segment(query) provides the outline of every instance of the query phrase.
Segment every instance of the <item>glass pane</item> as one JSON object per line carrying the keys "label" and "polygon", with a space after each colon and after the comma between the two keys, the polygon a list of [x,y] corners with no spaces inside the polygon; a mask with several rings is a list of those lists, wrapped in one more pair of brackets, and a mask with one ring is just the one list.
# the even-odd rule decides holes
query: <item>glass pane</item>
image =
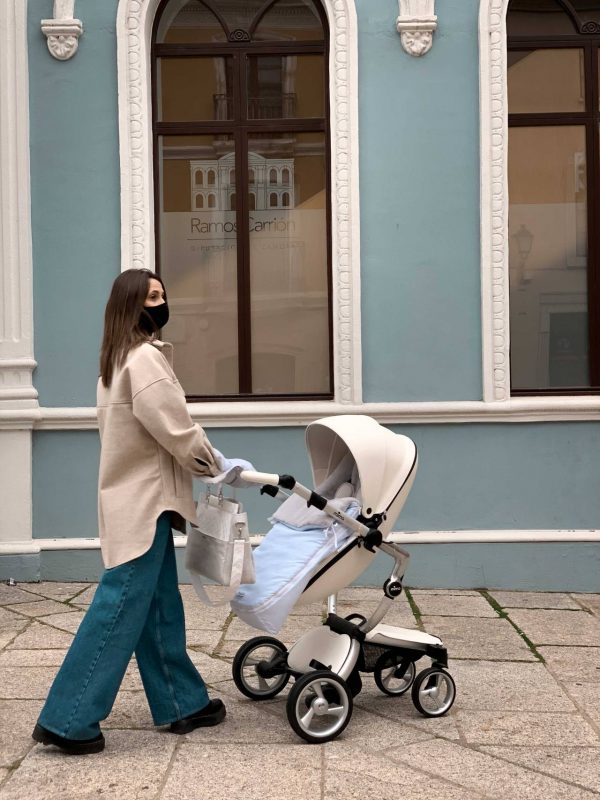
{"label": "glass pane", "polygon": [[217,17],[202,3],[197,0],[172,0],[165,8],[161,16],[157,31],[156,38],[156,43],[206,43],[227,41],[226,33]]}
{"label": "glass pane", "polygon": [[312,0],[278,0],[264,15],[254,32],[253,40],[301,40],[322,41],[324,37],[322,22]]}
{"label": "glass pane", "polygon": [[234,143],[222,135],[159,137],[160,237],[160,256],[161,272],[167,287],[171,311],[170,320],[165,329],[165,339],[174,343],[176,371],[187,395],[228,394],[238,392],[237,281],[237,252],[235,211],[231,210],[235,187],[230,181],[235,162]]}
{"label": "glass pane", "polygon": [[248,118],[253,119],[320,117],[325,115],[324,96],[324,57],[317,55],[305,56],[253,56],[248,58]]}
{"label": "glass pane", "polygon": [[232,119],[233,97],[232,59],[228,57],[189,57],[184,58],[157,58],[157,90],[158,119],[162,121],[177,122]]}
{"label": "glass pane", "polygon": [[583,49],[540,49],[531,51],[511,51],[507,52],[508,74],[508,89],[509,113],[524,113],[585,111],[585,85]]}
{"label": "glass pane", "polygon": [[254,180],[250,187],[253,210],[250,216],[250,248],[253,392],[258,393],[326,393],[330,391],[330,354],[326,192],[326,146],[324,134],[266,134],[254,137],[249,141],[249,169]]}
{"label": "glass pane", "polygon": [[545,127],[512,127],[509,132],[509,244],[511,343],[511,376],[513,389],[539,389],[589,386],[587,323],[587,247],[586,139],[584,126],[549,126]]}
{"label": "glass pane", "polygon": [[507,15],[507,30],[508,36],[533,36],[544,37],[556,35],[572,35],[578,32],[569,15],[555,0],[511,0]]}

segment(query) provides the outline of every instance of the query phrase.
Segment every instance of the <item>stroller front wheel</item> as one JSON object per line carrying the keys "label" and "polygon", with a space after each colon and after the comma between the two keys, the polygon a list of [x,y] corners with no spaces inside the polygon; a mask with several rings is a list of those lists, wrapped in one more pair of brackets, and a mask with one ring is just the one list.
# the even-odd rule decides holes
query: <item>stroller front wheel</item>
{"label": "stroller front wheel", "polygon": [[353,707],[352,695],[345,681],[334,673],[327,670],[316,670],[305,674],[296,680],[288,696],[286,709],[289,723],[296,734],[310,743],[323,743],[333,740],[345,729],[351,718]]}
{"label": "stroller front wheel", "polygon": [[428,717],[438,717],[447,713],[453,705],[456,694],[456,689],[454,681],[448,672],[438,667],[431,667],[420,672],[414,682],[412,688],[412,699],[415,706],[420,713]]}
{"label": "stroller front wheel", "polygon": [[388,652],[380,656],[375,665],[374,672],[374,677],[377,687],[385,694],[392,696],[400,696],[406,693],[410,688],[414,681],[416,673],[415,663],[411,661],[407,664],[402,663],[403,660],[392,652]]}
{"label": "stroller front wheel", "polygon": [[249,640],[240,647],[234,658],[232,666],[232,673],[235,684],[241,693],[252,700],[264,700],[273,698],[287,685],[290,676],[287,670],[287,649],[283,643],[273,637],[259,636]]}

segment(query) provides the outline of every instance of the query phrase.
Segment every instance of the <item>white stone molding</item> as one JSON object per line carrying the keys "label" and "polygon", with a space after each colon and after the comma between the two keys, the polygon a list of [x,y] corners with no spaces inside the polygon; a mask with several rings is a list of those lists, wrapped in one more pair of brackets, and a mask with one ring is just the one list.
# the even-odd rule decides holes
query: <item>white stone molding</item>
{"label": "white stone molding", "polygon": [[[552,397],[542,398],[517,398],[504,402],[466,401],[345,404],[331,402],[301,401],[280,403],[268,401],[223,403],[213,402],[190,404],[189,409],[193,419],[206,428],[252,428],[304,426],[320,417],[339,414],[367,414],[384,425],[437,424],[472,424],[575,421],[600,421],[600,397],[581,396],[571,398]],[[52,430],[97,430],[96,408],[92,407],[70,408],[65,407],[0,410],[0,431],[21,429]]]}
{"label": "white stone molding", "polygon": [[[360,231],[358,169],[358,42],[356,12],[353,0],[321,0],[326,11],[330,32],[331,155],[333,308],[334,312],[334,399],[341,404],[360,403],[362,393],[360,298]],[[121,241],[122,269],[133,267],[154,269],[154,215],[151,95],[151,31],[159,0],[119,0],[117,20],[118,77],[121,178]]]}
{"label": "white stone molding", "polygon": [[508,190],[507,167],[508,137],[506,45],[506,12],[509,0],[481,0],[479,26],[480,42],[480,66],[481,206],[481,257],[483,396],[485,401],[496,402],[508,401],[510,397],[510,372],[509,355],[510,341],[509,318],[508,221]]}
{"label": "white stone molding", "polygon": [[399,6],[399,15],[396,21],[396,28],[401,37],[401,41],[403,48],[409,55],[417,57],[423,56],[431,49],[433,41],[433,33],[437,27],[437,17],[435,13],[435,0],[398,0]]}
{"label": "white stone molding", "polygon": [[74,10],[75,0],[54,0],[53,18],[41,20],[41,30],[46,37],[49,51],[53,57],[59,60],[68,60],[74,56],[78,48],[78,41],[83,32],[83,26],[81,20],[74,18]]}
{"label": "white stone molding", "polygon": [[31,430],[38,411],[37,394],[32,384],[32,372],[35,367],[33,355],[32,275],[30,200],[27,22],[26,4],[19,0],[4,0],[0,5],[0,413],[12,419],[11,425],[0,424],[0,506],[2,517],[0,528],[0,541],[12,538],[31,540]]}

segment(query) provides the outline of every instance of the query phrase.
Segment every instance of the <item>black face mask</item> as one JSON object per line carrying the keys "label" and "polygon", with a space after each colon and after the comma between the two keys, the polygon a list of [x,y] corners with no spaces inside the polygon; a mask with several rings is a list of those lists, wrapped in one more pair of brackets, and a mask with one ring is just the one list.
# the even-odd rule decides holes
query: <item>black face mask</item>
{"label": "black face mask", "polygon": [[167,301],[157,306],[144,307],[144,309],[140,316],[140,326],[147,334],[152,334],[166,325],[169,319],[169,307]]}

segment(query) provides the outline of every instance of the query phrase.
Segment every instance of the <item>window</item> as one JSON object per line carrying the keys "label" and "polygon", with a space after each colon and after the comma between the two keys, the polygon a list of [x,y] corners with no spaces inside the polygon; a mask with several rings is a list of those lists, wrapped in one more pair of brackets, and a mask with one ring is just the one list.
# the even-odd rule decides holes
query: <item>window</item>
{"label": "window", "polygon": [[[164,333],[176,343],[175,357],[178,374],[190,398],[222,396],[331,398],[332,394],[332,348],[328,98],[328,42],[326,17],[317,0],[249,0],[243,4],[233,0],[171,0],[161,5],[154,24],[154,140],[158,201],[156,205],[157,267],[168,285],[172,321]],[[211,187],[203,207],[190,205],[190,178],[204,172],[204,187]],[[283,197],[268,187],[287,186]]]}
{"label": "window", "polygon": [[508,54],[508,104],[509,138],[508,151],[511,384],[512,394],[570,394],[597,391],[600,386],[600,226],[597,221],[600,210],[600,109],[599,92],[600,2],[573,0],[563,4],[560,0],[512,0],[507,11]]}

